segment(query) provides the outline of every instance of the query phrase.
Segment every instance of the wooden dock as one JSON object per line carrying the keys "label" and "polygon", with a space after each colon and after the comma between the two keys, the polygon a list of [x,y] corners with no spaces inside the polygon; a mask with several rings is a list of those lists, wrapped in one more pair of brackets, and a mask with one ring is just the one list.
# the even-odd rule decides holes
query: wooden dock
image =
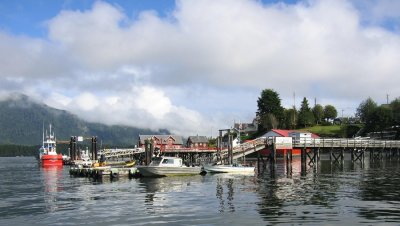
{"label": "wooden dock", "polygon": [[70,175],[78,177],[88,177],[96,179],[101,179],[104,177],[108,177],[111,179],[122,177],[130,177],[130,178],[139,176],[139,172],[136,167],[111,167],[111,166],[93,167],[71,166],[70,170],[69,171]]}
{"label": "wooden dock", "polygon": [[[345,153],[351,154],[351,159],[354,161],[364,161],[365,153],[369,152],[371,160],[381,159],[385,156],[389,157],[392,156],[399,156],[400,152],[400,140],[386,140],[364,139],[347,139],[325,138],[307,138],[305,139],[293,139],[291,144],[285,144],[289,147],[287,152],[285,158],[290,159],[292,158],[292,154],[291,149],[302,149],[301,156],[304,161],[310,160],[311,162],[315,162],[319,158],[319,154],[322,152],[330,153],[331,160],[336,162],[344,158]],[[272,138],[261,137],[256,139],[239,145],[229,150],[229,148],[222,149],[218,152],[219,158],[218,162],[229,162],[229,157],[233,160],[240,158],[249,154],[256,153],[262,150],[267,149],[272,150],[270,156],[267,156],[267,160],[276,163],[277,153],[276,155],[277,146]]]}

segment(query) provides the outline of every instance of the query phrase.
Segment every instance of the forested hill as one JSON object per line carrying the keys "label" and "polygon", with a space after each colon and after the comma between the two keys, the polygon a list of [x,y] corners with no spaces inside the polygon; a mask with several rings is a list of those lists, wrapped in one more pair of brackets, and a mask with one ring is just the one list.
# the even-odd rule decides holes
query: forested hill
{"label": "forested hill", "polygon": [[[42,136],[42,132],[43,124],[46,129],[51,122],[58,140],[69,140],[71,136],[97,136],[100,142],[113,146],[131,146],[137,144],[138,134],[160,134],[160,132],[124,126],[109,126],[98,123],[89,123],[66,111],[52,108],[44,104],[34,102],[28,96],[20,94],[16,94],[6,100],[0,101],[0,144],[38,145],[41,144]],[[164,133],[169,131],[161,131]]]}

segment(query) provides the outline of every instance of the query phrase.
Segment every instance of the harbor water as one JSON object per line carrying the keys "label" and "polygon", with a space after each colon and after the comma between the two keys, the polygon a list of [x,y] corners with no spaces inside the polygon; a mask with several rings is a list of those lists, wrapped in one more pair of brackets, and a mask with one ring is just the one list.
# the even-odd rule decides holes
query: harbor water
{"label": "harbor water", "polygon": [[71,177],[66,166],[62,168],[40,168],[35,159],[30,157],[18,157],[14,158],[0,158],[0,225],[182,225],[400,225],[400,160],[385,160],[372,163],[366,161],[364,165],[356,164],[346,161],[344,165],[332,165],[328,160],[321,161],[318,167],[301,172],[300,162],[295,159],[291,173],[286,172],[285,164],[278,164],[274,170],[267,169],[259,175],[240,175],[222,174],[175,177],[131,179],[127,178],[95,180],[88,178]]}

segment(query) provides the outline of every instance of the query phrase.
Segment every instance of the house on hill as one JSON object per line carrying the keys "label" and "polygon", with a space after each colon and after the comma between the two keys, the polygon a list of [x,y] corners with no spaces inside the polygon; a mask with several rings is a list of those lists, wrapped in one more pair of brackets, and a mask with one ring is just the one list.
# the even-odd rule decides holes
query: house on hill
{"label": "house on hill", "polygon": [[239,131],[243,134],[248,135],[251,133],[257,132],[258,128],[258,123],[256,119],[255,119],[250,123],[234,123],[234,124],[233,128],[237,131]]}
{"label": "house on hill", "polygon": [[145,144],[146,140],[151,140],[154,142],[154,146],[155,150],[157,148],[161,150],[162,151],[166,149],[178,149],[183,147],[183,140],[182,136],[172,135],[139,135],[139,142],[138,146],[142,148],[145,148]]}
{"label": "house on hill", "polygon": [[314,138],[318,138],[320,137],[316,134],[311,133],[309,132],[294,130],[286,130],[272,129],[272,130],[264,134],[263,137],[269,138],[272,137],[287,137],[300,138],[307,137]]}
{"label": "house on hill", "polygon": [[188,140],[187,141],[186,146],[189,148],[206,148],[210,145],[208,145],[209,141],[207,137],[205,136],[200,136],[196,135],[198,136],[189,136]]}

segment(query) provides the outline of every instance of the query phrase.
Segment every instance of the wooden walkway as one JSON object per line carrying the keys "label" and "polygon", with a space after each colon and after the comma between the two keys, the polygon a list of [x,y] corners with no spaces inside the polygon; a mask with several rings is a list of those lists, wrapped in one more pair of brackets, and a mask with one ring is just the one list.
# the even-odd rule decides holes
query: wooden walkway
{"label": "wooden walkway", "polygon": [[[391,150],[396,150],[400,149],[400,140],[385,140],[363,139],[347,139],[325,138],[309,138],[305,139],[293,140],[291,144],[293,148],[298,149],[304,149],[308,151],[318,149],[318,151],[323,151],[342,150],[349,153],[353,151],[368,151]],[[253,153],[257,152],[266,148],[273,150],[274,148],[274,144],[272,139],[268,140],[268,139],[264,137],[260,137],[251,141],[241,144],[233,148],[232,153],[233,157],[231,158],[234,160]],[[229,157],[229,153],[227,148],[220,151],[220,158],[218,162],[222,162],[227,161]]]}
{"label": "wooden walkway", "polygon": [[[296,149],[304,149],[309,151],[318,149],[318,151],[329,151],[342,150],[349,153],[356,150],[368,151],[400,149],[400,140],[384,140],[362,139],[347,139],[325,138],[306,138],[308,139],[293,140],[291,146]],[[273,150],[274,146],[273,140],[265,137],[259,137],[259,138],[243,143],[232,148],[232,160],[238,159],[250,154],[258,152],[266,148]],[[203,149],[181,148],[179,149],[169,149],[163,150],[163,153],[175,153],[182,154],[189,153],[193,154],[200,153],[217,154],[217,162],[221,163],[229,161],[229,152],[227,147],[219,151],[216,149]],[[135,148],[133,149],[104,149],[99,152],[99,154],[104,154],[107,159],[114,158],[122,158],[131,157],[134,155],[141,154],[146,151],[142,148]]]}

